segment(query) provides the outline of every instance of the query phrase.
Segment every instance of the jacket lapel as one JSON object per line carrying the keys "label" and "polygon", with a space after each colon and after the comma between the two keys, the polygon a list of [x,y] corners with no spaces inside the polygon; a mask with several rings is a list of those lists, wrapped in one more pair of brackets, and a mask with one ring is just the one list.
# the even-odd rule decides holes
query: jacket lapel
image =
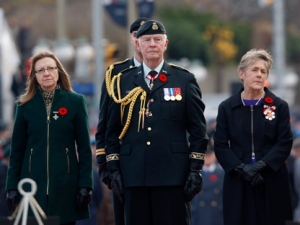
{"label": "jacket lapel", "polygon": [[[168,72],[170,68],[169,66],[165,61],[163,65],[163,66],[157,78],[154,83],[153,89],[150,91],[152,92],[156,91],[158,89],[163,85],[166,85],[164,84],[168,83],[168,76],[171,74],[169,73]],[[164,75],[166,79],[163,79]]]}
{"label": "jacket lapel", "polygon": [[150,93],[150,90],[145,81],[144,77],[144,73],[142,65],[140,65],[136,71],[138,72],[135,75],[135,77],[134,82],[136,86],[139,86],[148,93]]}
{"label": "jacket lapel", "polygon": [[[152,93],[161,87],[161,86],[166,84],[167,82],[168,84],[168,76],[171,75],[168,71],[170,70],[170,65],[169,67],[168,63],[164,62],[164,64],[157,78],[154,83],[153,89],[151,91],[149,88],[146,82],[145,81],[143,67],[142,65],[139,66],[135,75],[135,79],[134,82],[136,86],[139,86],[143,88],[148,94],[151,93]],[[160,78],[160,76],[165,76],[166,78],[165,80]]]}

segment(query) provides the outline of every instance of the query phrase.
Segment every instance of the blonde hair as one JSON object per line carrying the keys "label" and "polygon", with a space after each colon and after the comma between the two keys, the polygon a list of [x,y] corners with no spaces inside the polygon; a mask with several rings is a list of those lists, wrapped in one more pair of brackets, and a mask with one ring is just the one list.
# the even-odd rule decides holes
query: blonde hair
{"label": "blonde hair", "polygon": [[65,70],[58,58],[51,52],[41,52],[30,58],[31,66],[29,75],[27,79],[25,93],[20,96],[17,102],[21,104],[20,105],[24,104],[31,100],[34,96],[39,85],[36,78],[35,73],[35,65],[38,60],[48,57],[48,58],[52,58],[56,63],[57,69],[58,67],[58,73],[59,77],[57,83],[65,90],[73,92],[73,90],[71,84],[70,76],[68,74]]}
{"label": "blonde hair", "polygon": [[265,65],[267,69],[267,73],[268,75],[272,67],[273,61],[273,60],[270,54],[266,50],[260,49],[251,49],[243,56],[240,62],[237,70],[240,71],[240,70],[244,71],[253,63],[258,59],[261,59],[265,61]]}

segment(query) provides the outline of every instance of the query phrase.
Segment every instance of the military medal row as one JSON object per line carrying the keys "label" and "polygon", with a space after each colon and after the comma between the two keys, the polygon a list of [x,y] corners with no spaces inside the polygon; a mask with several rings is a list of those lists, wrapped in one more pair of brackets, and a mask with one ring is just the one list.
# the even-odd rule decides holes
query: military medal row
{"label": "military medal row", "polygon": [[181,101],[182,99],[182,97],[181,88],[177,87],[179,88],[164,88],[164,99],[167,101],[176,101],[174,100]]}

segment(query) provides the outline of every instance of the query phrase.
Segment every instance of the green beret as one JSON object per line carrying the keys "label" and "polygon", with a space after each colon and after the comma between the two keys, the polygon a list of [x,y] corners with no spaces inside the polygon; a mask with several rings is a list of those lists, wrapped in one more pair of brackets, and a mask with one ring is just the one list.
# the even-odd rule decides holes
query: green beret
{"label": "green beret", "polygon": [[130,27],[130,33],[134,32],[132,31],[137,31],[143,23],[144,23],[149,20],[149,19],[145,17],[142,17],[138,19],[133,22]]}
{"label": "green beret", "polygon": [[138,30],[136,36],[138,38],[143,35],[160,34],[166,34],[166,30],[164,26],[161,22],[153,20],[149,20],[142,24],[142,25]]}

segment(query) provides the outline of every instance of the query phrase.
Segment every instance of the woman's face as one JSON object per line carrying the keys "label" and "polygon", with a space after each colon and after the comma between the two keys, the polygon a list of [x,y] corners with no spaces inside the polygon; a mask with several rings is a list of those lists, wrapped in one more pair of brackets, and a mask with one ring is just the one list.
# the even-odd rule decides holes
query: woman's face
{"label": "woman's face", "polygon": [[37,81],[43,90],[48,92],[52,91],[56,88],[59,75],[57,67],[55,60],[49,57],[45,57],[37,61],[35,65],[35,74]]}
{"label": "woman's face", "polygon": [[254,63],[250,64],[244,71],[240,70],[239,73],[240,79],[244,80],[243,81],[244,87],[246,89],[250,89],[254,91],[258,91],[263,89],[268,76],[267,67],[266,69],[265,61],[261,59],[257,59]]}

